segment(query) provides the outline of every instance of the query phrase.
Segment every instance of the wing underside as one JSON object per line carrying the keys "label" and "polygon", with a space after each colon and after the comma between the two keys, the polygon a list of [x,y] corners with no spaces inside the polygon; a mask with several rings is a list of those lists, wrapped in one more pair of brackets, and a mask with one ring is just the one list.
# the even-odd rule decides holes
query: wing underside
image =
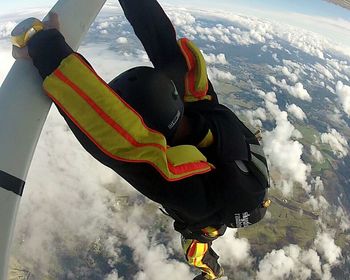
{"label": "wing underside", "polygon": [[329,2],[333,3],[342,7],[350,10],[350,0],[326,0]]}

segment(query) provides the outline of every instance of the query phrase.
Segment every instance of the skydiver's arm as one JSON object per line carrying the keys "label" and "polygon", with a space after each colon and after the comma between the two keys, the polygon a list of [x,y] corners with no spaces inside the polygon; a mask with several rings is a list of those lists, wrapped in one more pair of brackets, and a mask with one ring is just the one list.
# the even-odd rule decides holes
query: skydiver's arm
{"label": "skydiver's arm", "polygon": [[186,64],[177,43],[176,34],[174,27],[164,11],[156,0],[119,0],[121,6],[126,17],[132,26],[135,33],[142,43],[150,59],[156,68],[165,69],[170,63],[174,63],[178,58],[181,61],[184,71],[186,70]]}
{"label": "skydiver's arm", "polygon": [[[115,92],[101,79],[81,55],[74,53],[65,41],[63,36],[57,30],[53,29],[40,32],[32,37],[28,44],[29,53],[44,80],[44,89],[60,110],[64,117],[69,119],[102,151],[110,157],[121,161],[147,163],[155,168],[166,180],[175,181],[194,175],[209,172],[212,168],[206,161],[205,157],[194,147],[190,147],[190,151],[184,151],[186,147],[176,147],[168,148],[165,137],[160,133],[148,128],[138,114]],[[192,157],[180,158],[175,155],[182,153],[191,153]]]}
{"label": "skydiver's arm", "polygon": [[[174,27],[166,14],[162,8],[156,0],[119,0],[126,17],[132,26],[135,33],[142,43],[150,59],[155,67],[167,74],[169,78],[173,80],[181,96],[183,97],[185,89],[184,78],[188,70],[188,65],[178,44]],[[207,94],[212,96],[212,99],[216,104],[218,101],[216,94],[210,81],[208,80],[209,85]]]}
{"label": "skydiver's arm", "polygon": [[185,60],[177,43],[176,34],[174,27],[165,13],[159,4],[156,0],[119,0],[126,17],[132,26],[135,33],[143,45],[149,57],[155,68],[160,70],[168,76],[175,84],[179,93],[183,98],[184,92],[184,77],[187,71],[187,65]]}

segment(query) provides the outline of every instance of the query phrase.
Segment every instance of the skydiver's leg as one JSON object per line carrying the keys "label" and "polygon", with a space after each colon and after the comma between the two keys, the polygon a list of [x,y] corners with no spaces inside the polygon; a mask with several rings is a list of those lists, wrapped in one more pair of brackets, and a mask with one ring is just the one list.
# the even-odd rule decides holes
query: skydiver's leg
{"label": "skydiver's leg", "polygon": [[143,45],[149,57],[155,68],[160,70],[167,74],[174,82],[178,89],[180,94],[183,92],[182,89],[184,83],[183,78],[187,70],[187,65],[185,60],[177,43],[176,34],[174,27],[164,11],[156,0],[119,0],[121,6],[126,17],[132,26],[135,33]]}
{"label": "skydiver's leg", "polygon": [[194,279],[216,279],[221,276],[223,276],[223,270],[219,264],[218,261],[219,256],[215,252],[211,247],[211,243],[202,243],[194,239],[185,239],[182,235],[181,242],[182,240],[182,245],[185,255],[187,261],[190,265],[200,269],[203,273]]}

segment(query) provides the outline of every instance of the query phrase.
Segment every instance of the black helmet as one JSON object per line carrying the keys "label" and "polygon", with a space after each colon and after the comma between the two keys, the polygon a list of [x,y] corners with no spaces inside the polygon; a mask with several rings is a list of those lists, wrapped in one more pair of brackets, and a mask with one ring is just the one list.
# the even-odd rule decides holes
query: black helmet
{"label": "black helmet", "polygon": [[147,126],[162,133],[168,141],[172,138],[183,115],[184,109],[184,105],[182,100],[178,93],[174,84],[166,75],[155,69],[150,67],[140,66],[142,67],[136,67],[122,73],[110,82],[109,86],[141,115]]}

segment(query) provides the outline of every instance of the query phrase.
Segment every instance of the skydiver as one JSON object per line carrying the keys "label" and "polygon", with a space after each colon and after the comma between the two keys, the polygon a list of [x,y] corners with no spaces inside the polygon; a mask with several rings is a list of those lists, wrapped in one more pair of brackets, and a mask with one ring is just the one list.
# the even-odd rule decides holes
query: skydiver
{"label": "skydiver", "polygon": [[111,168],[145,196],[162,205],[166,213],[174,219],[174,229],[181,234],[181,241],[187,262],[202,271],[195,279],[218,279],[225,274],[218,260],[218,256],[211,247],[213,241],[224,234],[227,227],[236,228],[245,227],[262,220],[270,201],[266,198],[269,185],[267,165],[264,154],[257,138],[236,116],[230,109],[220,104],[212,84],[208,78],[204,59],[196,44],[185,38],[177,40],[175,31],[168,17],[156,0],[119,0],[124,13],[144,47],[154,67],[139,66],[122,73],[108,84],[103,81],[84,57],[71,49],[60,32],[57,15],[51,14],[45,30],[38,32],[31,37],[24,48],[13,47],[13,57],[18,58],[31,58],[43,79],[43,88],[54,103],[74,134],[85,149],[101,163]]}

